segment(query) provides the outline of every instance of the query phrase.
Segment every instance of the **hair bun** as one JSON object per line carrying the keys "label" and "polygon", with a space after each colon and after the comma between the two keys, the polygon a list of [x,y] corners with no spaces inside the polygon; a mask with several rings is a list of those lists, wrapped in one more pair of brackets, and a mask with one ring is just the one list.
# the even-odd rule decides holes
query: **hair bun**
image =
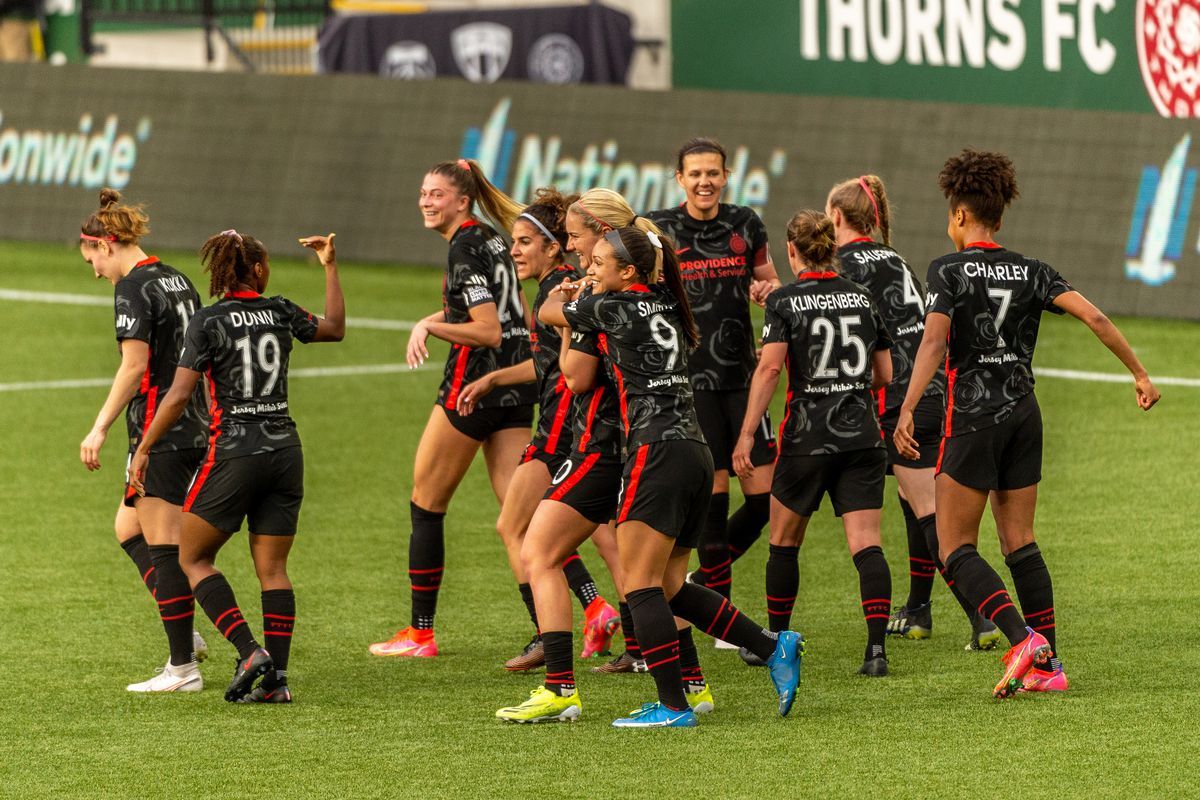
{"label": "hair bun", "polygon": [[111,205],[119,203],[122,197],[120,192],[115,189],[106,187],[101,189],[99,197],[100,208],[104,209]]}

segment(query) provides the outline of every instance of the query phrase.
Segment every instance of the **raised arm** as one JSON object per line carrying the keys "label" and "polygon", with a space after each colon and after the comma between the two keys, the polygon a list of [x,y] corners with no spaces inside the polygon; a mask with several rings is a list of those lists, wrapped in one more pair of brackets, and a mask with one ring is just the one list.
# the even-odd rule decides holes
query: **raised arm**
{"label": "raised arm", "polygon": [[1054,305],[1084,323],[1094,334],[1122,363],[1134,377],[1137,404],[1144,410],[1148,410],[1156,404],[1161,396],[1151,381],[1145,369],[1121,332],[1107,316],[1078,292],[1072,291],[1061,294],[1052,301]]}
{"label": "raised arm", "polygon": [[337,268],[334,240],[336,234],[331,233],[326,236],[310,236],[298,239],[302,245],[311,249],[316,253],[325,271],[326,280],[325,291],[325,310],[324,317],[318,320],[318,328],[313,341],[342,341],[345,333],[345,304]]}
{"label": "raised arm", "polygon": [[80,445],[80,459],[90,472],[100,468],[99,455],[111,426],[136,394],[149,362],[150,350],[147,342],[136,339],[122,339],[121,344],[121,361],[107,397],[95,420],[91,430]]}

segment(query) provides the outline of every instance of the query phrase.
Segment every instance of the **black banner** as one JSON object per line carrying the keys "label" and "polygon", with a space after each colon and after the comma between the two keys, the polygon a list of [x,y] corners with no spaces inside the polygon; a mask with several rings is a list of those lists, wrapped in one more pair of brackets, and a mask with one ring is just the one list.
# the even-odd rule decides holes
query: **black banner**
{"label": "black banner", "polygon": [[392,15],[349,15],[330,18],[322,28],[318,43],[319,66],[323,72],[367,72],[398,79],[421,79],[456,76],[478,83],[491,83],[501,79],[557,84],[590,83],[624,84],[634,47],[629,15],[593,2],[589,5],[507,10],[438,12]]}

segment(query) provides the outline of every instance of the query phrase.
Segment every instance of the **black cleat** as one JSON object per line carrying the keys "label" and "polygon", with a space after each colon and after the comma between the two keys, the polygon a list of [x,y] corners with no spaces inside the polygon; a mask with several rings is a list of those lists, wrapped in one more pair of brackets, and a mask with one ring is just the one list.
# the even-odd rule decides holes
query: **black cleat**
{"label": "black cleat", "polygon": [[931,604],[927,602],[911,609],[903,606],[895,610],[887,625],[887,633],[909,639],[917,640],[930,638],[933,628],[931,608]]}
{"label": "black cleat", "polygon": [[235,673],[225,693],[225,701],[230,702],[236,702],[251,692],[254,682],[259,678],[274,669],[273,661],[268,651],[260,647],[255,650],[244,660],[240,659],[235,662]]}
{"label": "black cleat", "polygon": [[760,658],[751,651],[744,647],[738,648],[738,655],[745,664],[752,667],[763,667],[767,666],[766,661]]}
{"label": "black cleat", "polygon": [[279,684],[269,690],[261,682],[260,685],[256,687],[248,694],[238,700],[239,703],[255,703],[278,704],[292,703],[293,699],[287,683]]}
{"label": "black cleat", "polygon": [[888,663],[886,657],[880,656],[875,658],[865,659],[858,672],[861,675],[872,677],[882,677],[888,675]]}

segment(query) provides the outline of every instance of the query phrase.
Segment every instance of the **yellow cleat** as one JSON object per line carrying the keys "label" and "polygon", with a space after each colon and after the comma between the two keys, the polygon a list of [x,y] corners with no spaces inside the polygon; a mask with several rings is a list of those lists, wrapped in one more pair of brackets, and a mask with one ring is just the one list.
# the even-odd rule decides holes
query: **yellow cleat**
{"label": "yellow cleat", "polygon": [[704,714],[712,712],[715,707],[715,703],[711,688],[707,683],[701,691],[687,691],[686,698],[690,707],[695,714]]}
{"label": "yellow cleat", "polygon": [[572,722],[578,719],[582,711],[582,704],[577,690],[565,698],[540,686],[530,692],[530,698],[518,706],[499,709],[495,714],[496,718],[506,722],[525,723],[555,722],[559,721]]}

